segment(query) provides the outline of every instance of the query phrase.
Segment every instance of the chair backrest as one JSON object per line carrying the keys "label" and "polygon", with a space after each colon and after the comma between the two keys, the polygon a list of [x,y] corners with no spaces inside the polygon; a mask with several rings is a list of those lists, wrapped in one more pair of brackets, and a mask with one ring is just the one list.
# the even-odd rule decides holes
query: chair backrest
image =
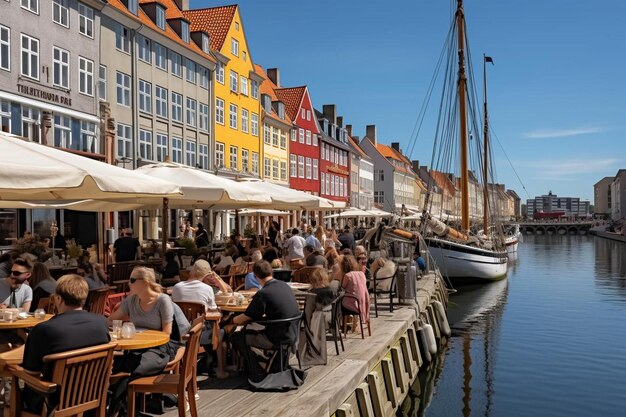
{"label": "chair backrest", "polygon": [[186,269],[180,269],[179,272],[179,277],[180,281],[187,281],[190,277],[190,271]]}
{"label": "chair backrest", "polygon": [[204,303],[196,302],[175,302],[181,309],[183,313],[189,322],[193,322],[196,318],[200,317],[204,317],[206,313],[206,307]]}
{"label": "chair backrest", "polygon": [[294,282],[303,283],[310,283],[310,277],[312,273],[319,269],[319,267],[311,266],[307,266],[309,267],[304,267],[294,271],[293,276],[293,280]]}
{"label": "chair backrest", "polygon": [[182,361],[182,366],[180,382],[184,387],[191,381],[196,379],[196,365],[199,348],[200,337],[204,322],[204,317],[197,317],[192,321],[190,329],[184,338],[186,339],[185,352]]}
{"label": "chair backrest", "polygon": [[53,297],[56,295],[52,295],[49,297],[40,298],[37,307],[37,309],[43,309],[45,310],[47,314],[55,314],[57,313],[56,308],[56,304],[54,301]]}
{"label": "chair backrest", "polygon": [[106,404],[106,396],[112,364],[113,354],[116,343],[109,343],[45,356],[43,359],[44,363],[54,362],[51,381],[58,385],[59,404],[50,415],[56,417],[65,417],[80,415],[86,411],[94,409],[100,409],[99,415],[103,416]]}
{"label": "chair backrest", "polygon": [[87,299],[85,303],[85,310],[97,314],[104,315],[107,298],[111,291],[109,287],[106,287],[98,289],[89,291]]}

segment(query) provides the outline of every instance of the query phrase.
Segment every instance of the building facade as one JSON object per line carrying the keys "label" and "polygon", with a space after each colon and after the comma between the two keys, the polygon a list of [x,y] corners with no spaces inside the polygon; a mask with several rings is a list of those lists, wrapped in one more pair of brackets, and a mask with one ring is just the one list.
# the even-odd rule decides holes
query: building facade
{"label": "building facade", "polygon": [[589,213],[589,201],[580,200],[578,197],[559,197],[550,191],[548,195],[537,196],[533,199],[527,199],[527,218],[533,218],[536,213],[562,213],[562,216],[571,217],[586,217]]}
{"label": "building facade", "polygon": [[624,210],[626,206],[626,169],[620,169],[615,176],[611,184],[611,218],[614,220],[619,220],[625,218],[626,214]]}
{"label": "building facade", "polygon": [[613,182],[615,177],[604,177],[594,185],[594,214],[601,216],[607,217],[611,217],[612,213],[612,200],[611,185]]}
{"label": "building facade", "polygon": [[347,124],[346,128],[349,136],[349,144],[352,148],[351,177],[356,174],[356,180],[351,180],[351,206],[360,208],[366,210],[373,208],[374,200],[374,165],[371,158],[363,150],[359,145],[359,137],[352,137],[352,126]]}
{"label": "building facade", "polygon": [[348,144],[348,135],[346,130],[343,126],[343,119],[336,114],[336,105],[332,104],[328,105],[323,105],[323,112],[315,111],[315,115],[320,126],[320,148],[320,196],[333,200],[343,202],[349,205],[350,197],[350,185],[351,171],[350,163],[351,155],[351,150]]}

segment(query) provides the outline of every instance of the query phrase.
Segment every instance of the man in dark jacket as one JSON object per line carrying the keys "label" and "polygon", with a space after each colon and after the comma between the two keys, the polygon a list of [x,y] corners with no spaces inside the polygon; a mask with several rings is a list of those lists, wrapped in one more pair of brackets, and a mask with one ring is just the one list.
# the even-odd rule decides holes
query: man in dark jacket
{"label": "man in dark jacket", "polygon": [[345,226],[344,230],[338,238],[341,244],[341,250],[345,249],[349,249],[353,252],[354,252],[355,246],[355,240],[354,236],[351,231],[349,226]]}

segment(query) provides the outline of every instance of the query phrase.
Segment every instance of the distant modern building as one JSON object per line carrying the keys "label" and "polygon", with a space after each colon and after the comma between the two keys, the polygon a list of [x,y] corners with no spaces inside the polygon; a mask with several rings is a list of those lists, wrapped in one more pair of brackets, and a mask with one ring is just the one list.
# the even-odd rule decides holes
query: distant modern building
{"label": "distant modern building", "polygon": [[612,204],[611,185],[613,182],[615,177],[609,176],[603,178],[594,185],[594,214],[600,216],[611,217]]}
{"label": "distant modern building", "polygon": [[626,169],[620,169],[615,176],[611,184],[611,218],[614,220],[618,220],[626,218],[626,213],[625,209],[626,201]]}
{"label": "distant modern building", "polygon": [[542,216],[549,215],[571,217],[585,217],[589,215],[590,203],[577,197],[559,197],[550,191],[548,195],[537,196],[533,199],[527,199],[527,217],[534,218],[536,213],[541,213]]}

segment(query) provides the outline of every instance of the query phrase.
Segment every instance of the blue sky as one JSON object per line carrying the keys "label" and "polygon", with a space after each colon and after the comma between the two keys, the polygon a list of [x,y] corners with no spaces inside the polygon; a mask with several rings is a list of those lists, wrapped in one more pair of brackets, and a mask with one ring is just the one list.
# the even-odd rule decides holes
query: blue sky
{"label": "blue sky", "polygon": [[[578,196],[593,201],[593,184],[605,176],[614,176],[618,168],[626,168],[626,147],[624,143],[626,127],[626,82],[623,75],[626,68],[626,26],[623,22],[626,6],[624,0],[524,0],[465,0],[470,45],[477,68],[480,64],[479,58],[484,52],[494,58],[495,66],[489,69],[489,109],[491,125],[531,197],[551,192],[564,196]],[[455,1],[415,0],[392,1],[322,0],[308,2],[293,0],[240,0],[240,5],[252,59],[265,68],[279,67],[283,86],[308,85],[315,107],[335,103],[346,124],[353,124],[353,135],[363,136],[366,124],[376,124],[381,143],[396,141],[406,150],[448,29]],[[518,192],[522,199],[528,198],[499,146],[495,145],[497,179]],[[425,121],[412,157],[429,165],[432,148],[432,130],[437,115],[432,114]],[[234,4],[226,1],[191,0],[192,8]]]}

